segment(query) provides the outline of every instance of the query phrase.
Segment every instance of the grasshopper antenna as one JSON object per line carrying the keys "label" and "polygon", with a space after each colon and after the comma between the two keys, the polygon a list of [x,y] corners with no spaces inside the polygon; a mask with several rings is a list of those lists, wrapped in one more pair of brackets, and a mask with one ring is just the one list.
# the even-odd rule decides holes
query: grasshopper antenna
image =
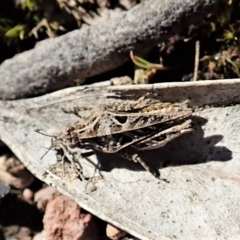
{"label": "grasshopper antenna", "polygon": [[[55,139],[57,139],[56,136],[45,134],[47,133],[43,133],[42,134],[41,129],[37,129],[34,131],[42,135],[54,138]],[[40,159],[40,160],[43,159],[48,152],[53,149],[53,145],[49,148],[48,149],[43,155]]]}
{"label": "grasshopper antenna", "polygon": [[49,135],[40,131],[43,131],[41,129],[37,129],[34,131],[42,135],[55,138],[56,140],[56,136],[52,135]]}
{"label": "grasshopper antenna", "polygon": [[49,149],[44,153],[40,159],[41,161],[49,151],[53,149],[53,147],[49,147],[51,148],[47,148]]}

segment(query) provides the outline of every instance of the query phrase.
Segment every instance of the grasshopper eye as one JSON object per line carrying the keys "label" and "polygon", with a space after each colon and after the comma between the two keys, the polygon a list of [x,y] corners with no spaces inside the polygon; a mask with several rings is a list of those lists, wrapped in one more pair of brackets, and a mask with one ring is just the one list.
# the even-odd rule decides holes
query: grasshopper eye
{"label": "grasshopper eye", "polygon": [[71,126],[67,126],[69,127],[65,127],[67,128],[65,129],[67,133],[69,133],[74,130],[75,130],[75,127]]}

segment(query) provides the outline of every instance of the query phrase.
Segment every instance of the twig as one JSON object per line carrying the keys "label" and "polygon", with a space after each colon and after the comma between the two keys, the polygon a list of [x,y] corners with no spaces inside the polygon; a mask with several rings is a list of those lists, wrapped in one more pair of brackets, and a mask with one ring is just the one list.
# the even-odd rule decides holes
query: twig
{"label": "twig", "polygon": [[200,45],[200,42],[198,41],[196,41],[195,48],[195,57],[194,72],[193,81],[197,81],[198,76],[199,62]]}
{"label": "twig", "polygon": [[141,55],[147,52],[160,42],[168,39],[171,35],[181,31],[183,27],[196,23],[202,18],[212,11],[214,6],[219,0],[183,0],[179,1],[173,0],[164,1],[154,0],[149,0],[137,5],[130,10],[112,18],[98,25],[84,28],[80,30],[76,30],[54,39],[49,39],[36,46],[35,49],[22,53],[3,63],[0,67],[0,99],[15,99],[28,97],[42,94],[64,88],[70,86],[75,79],[82,79],[102,73],[120,66],[129,60],[129,51],[134,49],[137,54]]}

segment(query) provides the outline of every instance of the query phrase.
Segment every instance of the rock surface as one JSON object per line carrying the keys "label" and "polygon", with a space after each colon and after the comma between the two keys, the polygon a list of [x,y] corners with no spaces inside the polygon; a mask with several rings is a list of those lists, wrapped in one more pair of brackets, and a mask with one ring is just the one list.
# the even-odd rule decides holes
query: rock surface
{"label": "rock surface", "polygon": [[[169,239],[177,238],[182,239],[211,239],[215,238],[224,239],[238,239],[240,232],[240,221],[238,211],[240,204],[238,197],[240,192],[239,177],[240,166],[239,155],[240,97],[239,93],[240,85],[240,80],[217,80],[211,81],[157,84],[152,85],[114,86],[108,87],[105,83],[104,88],[98,87],[80,87],[67,89],[41,97],[18,101],[0,102],[1,109],[0,114],[0,131],[1,138],[21,160],[36,176],[57,189],[63,194],[69,196],[84,209],[115,226],[142,240]],[[61,112],[62,107],[72,106],[76,103],[80,106],[91,106],[102,100],[121,99],[135,99],[153,90],[161,101],[180,102],[189,99],[189,106],[197,106],[194,116],[195,129],[193,133],[182,136],[162,148],[152,152],[148,152],[143,156],[145,161],[161,171],[161,177],[168,180],[168,182],[158,181],[136,164],[128,161],[123,161],[119,157],[106,154],[90,156],[89,158],[95,165],[91,164],[83,159],[82,164],[84,173],[98,176],[98,171],[95,175],[97,162],[101,165],[100,172],[104,178],[99,178],[94,182],[87,182],[76,179],[70,182],[62,176],[54,174],[50,169],[57,163],[55,152],[51,151],[41,159],[46,150],[51,144],[51,138],[36,133],[35,129],[42,129],[46,131],[50,129],[61,130],[67,125],[77,120],[77,117]],[[169,234],[174,228],[174,235]]]}

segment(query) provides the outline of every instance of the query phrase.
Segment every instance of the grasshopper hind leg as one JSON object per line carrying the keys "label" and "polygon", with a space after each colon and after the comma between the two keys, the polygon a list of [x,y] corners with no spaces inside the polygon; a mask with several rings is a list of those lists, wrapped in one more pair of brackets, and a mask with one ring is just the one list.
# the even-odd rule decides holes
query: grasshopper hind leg
{"label": "grasshopper hind leg", "polygon": [[125,153],[121,156],[124,156],[122,157],[128,160],[133,161],[136,163],[140,163],[143,168],[147,171],[151,173],[155,178],[160,179],[160,175],[159,171],[155,170],[154,170],[144,162],[144,160],[137,154],[129,154]]}

